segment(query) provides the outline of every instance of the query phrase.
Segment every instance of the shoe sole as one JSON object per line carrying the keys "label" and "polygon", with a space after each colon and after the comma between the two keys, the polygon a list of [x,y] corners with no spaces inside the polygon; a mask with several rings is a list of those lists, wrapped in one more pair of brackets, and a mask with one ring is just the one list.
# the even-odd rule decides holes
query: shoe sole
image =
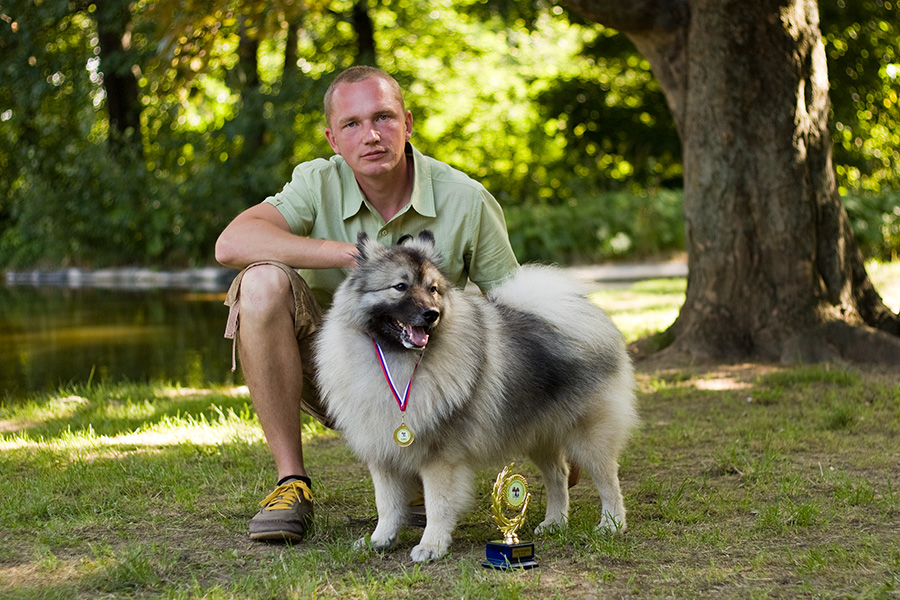
{"label": "shoe sole", "polygon": [[250,540],[261,541],[300,541],[305,538],[305,533],[301,534],[285,531],[268,531],[264,532],[250,532]]}

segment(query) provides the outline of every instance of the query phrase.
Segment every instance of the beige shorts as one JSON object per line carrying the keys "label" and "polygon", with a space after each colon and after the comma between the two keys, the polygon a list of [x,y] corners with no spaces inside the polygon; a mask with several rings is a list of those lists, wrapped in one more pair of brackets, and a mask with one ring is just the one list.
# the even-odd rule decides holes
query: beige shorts
{"label": "beige shorts", "polygon": [[294,333],[300,353],[303,371],[303,383],[300,401],[302,410],[327,426],[333,428],[333,422],[327,417],[319,395],[315,379],[315,366],[312,358],[315,336],[324,315],[322,308],[315,299],[307,284],[296,270],[285,264],[275,261],[261,261],[248,266],[237,275],[228,290],[224,304],[229,307],[229,314],[224,337],[233,340],[232,370],[236,370],[236,359],[237,349],[240,343],[239,327],[240,299],[240,287],[243,276],[248,270],[260,265],[272,265],[282,269],[288,277],[292,287],[295,304]]}

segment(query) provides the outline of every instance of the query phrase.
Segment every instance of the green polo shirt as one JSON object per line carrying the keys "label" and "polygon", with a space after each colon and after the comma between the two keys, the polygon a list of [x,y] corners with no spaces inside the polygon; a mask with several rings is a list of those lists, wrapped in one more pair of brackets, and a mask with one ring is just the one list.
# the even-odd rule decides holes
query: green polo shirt
{"label": "green polo shirt", "polygon": [[[410,203],[389,221],[385,221],[364,196],[351,169],[340,155],[302,163],[294,169],[291,181],[278,193],[264,200],[276,207],[286,220],[294,234],[310,238],[356,243],[358,231],[362,231],[386,245],[394,245],[403,234],[417,235],[422,229],[430,229],[434,234],[437,247],[443,258],[443,269],[451,282],[462,289],[471,279],[483,292],[500,282],[518,266],[511,248],[501,207],[483,186],[450,166],[424,155],[408,144],[406,151],[414,160],[414,184]],[[321,304],[327,307],[335,290],[349,273],[347,269],[302,270],[300,272]]]}

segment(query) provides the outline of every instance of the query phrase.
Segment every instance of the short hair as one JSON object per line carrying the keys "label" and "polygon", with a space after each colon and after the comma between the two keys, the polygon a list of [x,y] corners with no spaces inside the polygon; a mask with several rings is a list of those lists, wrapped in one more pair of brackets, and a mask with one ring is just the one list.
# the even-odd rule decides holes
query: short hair
{"label": "short hair", "polygon": [[332,81],[327,90],[324,97],[324,107],[326,123],[330,126],[330,119],[332,111],[332,101],[336,88],[342,84],[360,82],[372,78],[377,78],[386,81],[392,89],[400,103],[402,109],[405,113],[405,103],[403,97],[402,91],[397,81],[390,75],[378,68],[364,65],[359,65],[350,67],[342,72]]}

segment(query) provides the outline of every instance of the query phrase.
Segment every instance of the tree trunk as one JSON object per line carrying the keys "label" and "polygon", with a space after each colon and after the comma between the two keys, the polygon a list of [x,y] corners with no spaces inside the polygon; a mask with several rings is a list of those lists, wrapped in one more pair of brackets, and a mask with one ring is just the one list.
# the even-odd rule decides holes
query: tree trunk
{"label": "tree trunk", "polygon": [[284,82],[289,78],[296,77],[299,57],[298,49],[299,31],[300,24],[295,19],[288,19],[287,35],[284,56],[284,64],[282,72],[282,82]]}
{"label": "tree trunk", "polygon": [[376,66],[377,53],[374,35],[374,27],[369,13],[368,0],[358,0],[353,4],[351,23],[357,35],[357,51],[356,64],[372,66]]}
{"label": "tree trunk", "polygon": [[256,157],[265,145],[267,133],[266,121],[264,115],[264,106],[265,98],[262,94],[258,63],[259,43],[256,32],[249,32],[246,20],[242,20],[239,30],[238,55],[236,71],[241,100],[241,112],[240,116],[241,130],[244,139],[241,151],[241,160],[248,163]]}
{"label": "tree trunk", "polygon": [[825,52],[820,37],[815,0],[637,0],[624,9],[614,0],[577,0],[569,4],[587,18],[621,29],[653,65],[678,124],[684,157],[684,207],[689,273],[685,304],[668,333],[673,342],[669,350],[707,358],[782,360],[786,362],[834,360],[900,363],[900,318],[888,310],[870,283],[836,188],[829,132],[829,103]]}
{"label": "tree trunk", "polygon": [[96,16],[100,57],[109,123],[109,142],[111,148],[116,154],[127,147],[140,156],[142,153],[139,93],[137,80],[132,70],[134,63],[124,41],[130,36],[130,14],[127,3],[103,2],[97,4]]}

